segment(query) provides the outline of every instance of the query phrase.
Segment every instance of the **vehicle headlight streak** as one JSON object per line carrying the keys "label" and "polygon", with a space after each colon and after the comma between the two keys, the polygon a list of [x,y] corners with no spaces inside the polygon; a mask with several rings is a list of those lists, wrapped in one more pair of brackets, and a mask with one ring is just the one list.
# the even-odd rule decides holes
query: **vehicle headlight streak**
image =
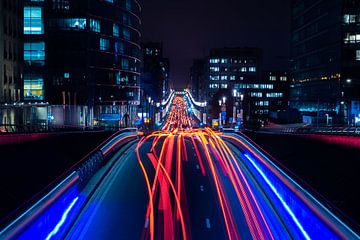
{"label": "vehicle headlight streak", "polygon": [[259,167],[254,161],[248,154],[243,155],[248,159],[257,170],[271,189],[275,194],[282,204],[293,220],[296,225],[300,230],[305,238],[306,239],[310,240],[311,239],[307,232],[306,232],[301,224],[289,206],[286,202],[278,192],[274,186],[262,171]]}
{"label": "vehicle headlight streak", "polygon": [[70,204],[64,212],[60,220],[55,227],[49,234],[46,238],[46,240],[50,240],[51,238],[57,234],[61,227],[65,222],[69,213],[76,203],[78,201],[79,197],[76,197]]}

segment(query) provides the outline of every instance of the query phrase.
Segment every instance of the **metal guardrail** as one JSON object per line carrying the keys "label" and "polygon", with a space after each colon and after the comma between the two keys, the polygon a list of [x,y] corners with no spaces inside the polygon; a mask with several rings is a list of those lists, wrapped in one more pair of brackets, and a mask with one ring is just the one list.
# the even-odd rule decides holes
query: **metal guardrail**
{"label": "metal guardrail", "polygon": [[131,141],[137,139],[137,129],[124,129],[114,134],[72,167],[64,174],[48,186],[44,191],[33,198],[27,210],[21,213],[17,212],[17,218],[8,218],[3,229],[0,232],[0,239],[31,239],[35,236],[39,239],[50,239],[55,235],[65,231],[69,225],[71,221],[75,219],[75,215],[69,216],[70,211],[76,212],[80,210],[83,205],[90,196],[79,195],[79,193],[100,168],[105,165],[113,153]]}
{"label": "metal guardrail", "polygon": [[[91,127],[89,126],[82,126],[62,125],[58,125],[36,124],[26,125],[6,124],[0,124],[0,135],[4,134],[23,133],[33,133],[54,132],[75,131],[97,131],[108,130],[104,128],[106,127],[96,126]],[[113,129],[110,130],[119,130],[115,128]]]}
{"label": "metal guardrail", "polygon": [[317,133],[322,134],[341,135],[345,135],[360,136],[360,127],[318,127],[316,128],[305,127],[301,128],[297,128],[295,132],[298,133]]}

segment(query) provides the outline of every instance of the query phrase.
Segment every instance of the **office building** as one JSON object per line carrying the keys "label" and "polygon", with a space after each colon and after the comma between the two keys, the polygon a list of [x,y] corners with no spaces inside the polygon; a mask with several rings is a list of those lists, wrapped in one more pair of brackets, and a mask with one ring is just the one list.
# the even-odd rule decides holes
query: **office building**
{"label": "office building", "polygon": [[291,32],[292,78],[290,102],[291,107],[298,109],[305,115],[316,116],[317,118],[327,115],[331,115],[337,123],[342,123],[353,124],[356,118],[360,113],[360,27],[359,1],[347,0],[322,0],[318,1],[304,0],[292,0],[292,27]]}
{"label": "office building", "polygon": [[208,101],[210,105],[208,111],[212,116],[212,118],[216,118],[219,111],[226,112],[226,119],[232,118],[232,122],[238,121],[242,121],[248,124],[253,123],[263,123],[269,120],[269,115],[271,111],[278,111],[286,109],[288,105],[288,87],[289,81],[287,72],[275,71],[268,72],[263,71],[263,53],[261,49],[255,48],[225,48],[221,49],[212,49],[207,59],[207,69],[206,74],[207,84],[206,88]]}
{"label": "office building", "polygon": [[[141,8],[137,0],[101,0],[97,1],[77,0],[42,0],[38,1],[24,0],[24,49],[23,53],[25,65],[24,70],[23,100],[29,102],[48,102],[52,105],[72,106],[76,108],[73,116],[81,115],[88,122],[92,120],[116,122],[122,119],[125,113],[130,113],[131,117],[135,117],[139,103],[140,47],[139,42],[140,36],[139,27],[141,23],[139,16]],[[84,109],[77,109],[76,106],[84,106]],[[56,114],[60,114],[61,110],[58,110]]]}
{"label": "office building", "polygon": [[190,79],[189,86],[188,86],[191,92],[193,97],[198,101],[203,103],[206,99],[206,67],[207,65],[205,60],[201,59],[195,59],[192,66],[190,70]]}
{"label": "office building", "polygon": [[2,0],[0,6],[0,82],[0,103],[10,103],[20,101],[22,80],[22,27],[23,1],[19,0]]}
{"label": "office building", "polygon": [[141,73],[141,86],[144,91],[144,97],[151,97],[155,102],[159,102],[163,99],[166,99],[170,92],[169,74],[170,68],[170,64],[169,59],[163,56],[163,47],[162,43],[158,42],[145,42],[141,44],[142,46],[142,61],[143,63]]}

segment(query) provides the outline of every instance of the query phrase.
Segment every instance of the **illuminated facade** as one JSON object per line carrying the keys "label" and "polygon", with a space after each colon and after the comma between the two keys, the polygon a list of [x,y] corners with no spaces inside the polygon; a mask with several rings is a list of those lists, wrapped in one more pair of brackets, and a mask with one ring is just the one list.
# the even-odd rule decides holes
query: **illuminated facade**
{"label": "illuminated facade", "polygon": [[24,49],[23,53],[25,65],[24,74],[23,99],[27,101],[36,102],[43,101],[51,104],[101,106],[100,112],[112,113],[114,106],[132,106],[136,107],[139,103],[139,81],[140,47],[139,43],[140,35],[139,29],[141,22],[139,16],[141,8],[137,0],[95,0],[90,2],[85,0],[25,0],[24,13]]}
{"label": "illuminated facade", "polygon": [[210,112],[217,112],[220,110],[218,102],[224,97],[226,97],[227,107],[226,109],[228,118],[241,117],[245,122],[260,122],[269,120],[269,115],[271,111],[286,110],[288,106],[288,87],[289,81],[287,72],[267,72],[263,71],[263,53],[261,49],[257,48],[225,48],[221,49],[214,49],[210,51],[205,68],[205,72],[207,99],[211,106],[209,108]]}
{"label": "illuminated facade", "polygon": [[336,115],[339,122],[348,123],[353,123],[355,118],[358,113],[357,109],[359,105],[360,97],[360,16],[359,12],[360,2],[351,0],[324,0],[315,2],[310,0],[294,0],[292,3],[292,32],[291,45],[292,63],[291,106],[299,110],[304,113],[314,113],[319,114],[319,112]]}

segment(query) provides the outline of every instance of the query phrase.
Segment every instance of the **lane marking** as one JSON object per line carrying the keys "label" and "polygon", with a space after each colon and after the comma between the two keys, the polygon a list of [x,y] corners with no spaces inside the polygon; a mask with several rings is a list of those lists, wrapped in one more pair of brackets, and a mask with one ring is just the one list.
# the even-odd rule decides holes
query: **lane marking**
{"label": "lane marking", "polygon": [[206,226],[209,230],[211,228],[210,219],[208,218],[205,219],[206,222]]}
{"label": "lane marking", "polygon": [[149,225],[149,218],[147,218],[145,222],[145,226],[143,226],[147,229]]}

